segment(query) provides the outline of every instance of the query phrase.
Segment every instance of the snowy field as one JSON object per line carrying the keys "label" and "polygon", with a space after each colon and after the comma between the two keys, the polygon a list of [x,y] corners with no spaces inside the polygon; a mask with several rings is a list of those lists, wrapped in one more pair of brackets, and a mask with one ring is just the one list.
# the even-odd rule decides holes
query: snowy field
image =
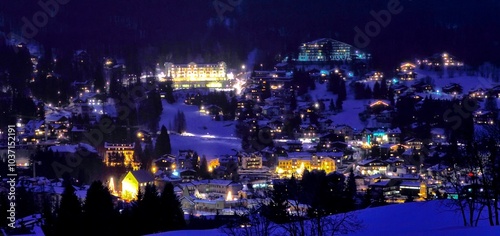
{"label": "snowy field", "polygon": [[163,100],[163,112],[161,116],[160,127],[164,124],[167,129],[174,125],[174,118],[178,111],[182,111],[186,118],[186,123],[187,129],[186,133],[181,135],[177,134],[171,134],[170,137],[172,145],[172,153],[176,154],[180,150],[192,149],[200,155],[205,155],[207,159],[211,159],[217,156],[228,154],[235,154],[234,150],[239,150],[241,146],[241,142],[239,138],[234,137],[235,128],[234,121],[213,121],[210,116],[200,114],[197,106],[193,106],[187,105],[180,101],[173,104],[170,104]]}
{"label": "snowy field", "polygon": [[[347,235],[360,236],[381,236],[394,235],[417,236],[467,235],[497,235],[500,231],[500,227],[490,227],[485,220],[481,221],[478,227],[472,228],[464,227],[459,214],[442,205],[442,201],[435,201],[410,203],[373,208],[361,210],[356,213],[358,217],[363,223],[363,229],[357,232]],[[220,236],[225,235],[218,229],[213,229],[209,230],[196,230],[176,231],[148,235],[151,236],[188,236],[192,235],[215,236]],[[276,235],[286,235],[280,232]]]}

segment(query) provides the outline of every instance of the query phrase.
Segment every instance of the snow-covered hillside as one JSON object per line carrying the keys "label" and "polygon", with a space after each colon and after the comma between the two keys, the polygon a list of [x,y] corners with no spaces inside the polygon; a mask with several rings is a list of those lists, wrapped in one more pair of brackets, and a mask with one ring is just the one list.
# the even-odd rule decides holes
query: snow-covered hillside
{"label": "snow-covered hillside", "polygon": [[[472,228],[463,226],[459,213],[452,210],[444,205],[442,201],[437,201],[419,202],[386,206],[361,210],[357,212],[357,216],[363,223],[363,229],[357,232],[347,235],[360,236],[381,236],[394,235],[417,236],[466,235],[497,235],[500,231],[500,227],[492,227],[488,226],[486,221],[481,221],[478,227]],[[226,235],[217,229],[209,230],[197,230],[177,231],[154,234],[149,236],[185,236],[190,235],[219,236]],[[285,235],[279,233],[276,235]]]}
{"label": "snow-covered hillside", "polygon": [[172,134],[170,135],[172,146],[172,153],[176,154],[180,150],[192,149],[200,155],[206,155],[207,159],[211,159],[216,156],[235,153],[234,149],[239,150],[241,146],[241,141],[234,136],[235,129],[234,125],[234,121],[214,121],[208,116],[200,114],[197,106],[193,106],[187,105],[182,102],[177,102],[173,104],[170,104],[163,100],[163,112],[161,116],[160,127],[163,125],[169,129],[174,123],[174,118],[178,111],[182,111],[184,114],[186,119],[187,129],[186,133],[181,135],[177,134]]}

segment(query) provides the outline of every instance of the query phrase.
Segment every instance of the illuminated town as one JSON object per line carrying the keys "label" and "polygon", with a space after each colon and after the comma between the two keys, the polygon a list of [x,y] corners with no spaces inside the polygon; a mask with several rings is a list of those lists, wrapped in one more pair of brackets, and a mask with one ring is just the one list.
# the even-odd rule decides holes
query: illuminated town
{"label": "illuminated town", "polygon": [[6,11],[0,11],[0,174],[0,234],[51,236],[82,235],[203,235],[207,236],[258,235],[266,236],[283,235],[498,235],[500,208],[500,134],[500,45],[494,35],[500,35],[499,5],[490,0],[483,3],[461,0],[455,2],[394,0],[380,1],[300,0],[204,1],[109,1],[20,0],[6,3]]}

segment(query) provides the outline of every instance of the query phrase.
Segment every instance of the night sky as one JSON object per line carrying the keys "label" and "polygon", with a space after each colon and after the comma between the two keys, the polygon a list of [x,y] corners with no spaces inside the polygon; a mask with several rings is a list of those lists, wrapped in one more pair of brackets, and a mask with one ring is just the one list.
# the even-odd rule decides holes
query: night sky
{"label": "night sky", "polygon": [[[200,0],[181,1],[146,0],[142,1],[120,0],[97,1],[59,0],[68,4],[59,4],[59,9],[33,39],[44,45],[74,50],[84,48],[97,54],[123,54],[127,48],[150,48],[151,57],[168,58],[178,62],[199,59],[206,61],[223,60],[233,63],[247,62],[250,50],[259,49],[259,61],[268,64],[287,55],[296,55],[299,44],[319,38],[329,37],[354,45],[355,27],[362,29],[374,19],[370,11],[378,12],[388,9],[388,3],[399,1],[347,0],[218,0],[214,1]],[[493,0],[474,1],[468,0],[418,0],[400,0],[401,13],[392,15],[387,27],[381,27],[380,33],[370,39],[369,45],[364,49],[373,54],[374,66],[383,69],[391,68],[401,60],[446,51],[474,66],[480,65],[487,60],[500,65],[500,16],[500,2]],[[0,7],[2,18],[0,30],[6,33],[22,34],[23,17],[29,20],[43,8],[32,0],[2,1]]]}

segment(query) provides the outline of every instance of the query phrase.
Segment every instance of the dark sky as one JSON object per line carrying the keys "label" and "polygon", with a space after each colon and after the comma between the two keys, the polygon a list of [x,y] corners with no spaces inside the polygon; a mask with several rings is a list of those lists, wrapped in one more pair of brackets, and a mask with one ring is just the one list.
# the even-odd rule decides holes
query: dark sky
{"label": "dark sky", "polygon": [[[70,49],[85,48],[103,53],[118,53],[129,47],[154,47],[158,55],[172,54],[173,59],[186,60],[199,56],[207,60],[224,59],[232,61],[240,60],[245,61],[249,52],[256,48],[261,49],[265,57],[273,58],[277,55],[284,55],[296,52],[299,43],[325,37],[331,37],[354,45],[355,27],[364,30],[365,26],[375,18],[369,12],[380,12],[388,9],[388,3],[394,0],[246,0],[192,0],[188,1],[174,0],[84,0],[66,0],[67,4],[59,6],[58,11],[39,30],[34,39],[43,44],[51,44]],[[403,12],[396,14],[392,14],[389,23],[376,34],[365,49],[373,54],[376,66],[385,67],[404,59],[446,51],[476,66],[488,60],[500,65],[500,44],[500,1],[492,0],[475,1],[471,0],[399,0]],[[23,16],[32,22],[33,16],[44,9],[34,0],[0,0],[0,12],[3,16],[0,31],[20,34]],[[214,2],[221,8],[217,11]],[[234,7],[228,4],[234,3]]]}

